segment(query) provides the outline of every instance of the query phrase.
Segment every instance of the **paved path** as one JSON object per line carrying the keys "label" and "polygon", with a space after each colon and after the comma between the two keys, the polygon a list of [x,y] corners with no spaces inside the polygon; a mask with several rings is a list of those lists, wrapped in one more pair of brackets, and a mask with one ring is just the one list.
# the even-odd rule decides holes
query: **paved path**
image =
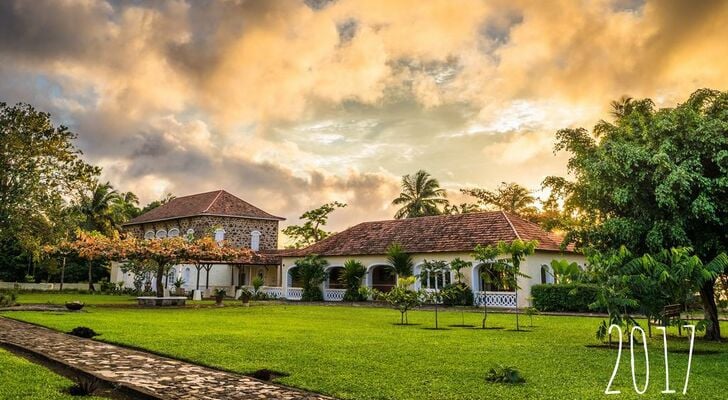
{"label": "paved path", "polygon": [[113,384],[120,384],[149,396],[165,399],[303,399],[309,400],[331,399],[327,397],[257,380],[246,376],[216,370],[180,361],[87,339],[80,338],[22,322],[0,317],[0,343],[4,342],[43,356],[66,365],[74,369],[81,370]]}

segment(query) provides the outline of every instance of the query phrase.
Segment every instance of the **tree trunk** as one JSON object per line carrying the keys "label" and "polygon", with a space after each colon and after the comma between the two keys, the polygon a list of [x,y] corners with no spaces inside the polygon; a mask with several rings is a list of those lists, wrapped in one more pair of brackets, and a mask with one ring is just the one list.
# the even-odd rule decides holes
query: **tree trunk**
{"label": "tree trunk", "polygon": [[88,261],[88,279],[89,291],[95,291],[93,283],[92,268],[92,262],[90,261]]}
{"label": "tree trunk", "polygon": [[438,307],[436,302],[435,307],[435,329],[438,329]]}
{"label": "tree trunk", "polygon": [[700,292],[704,310],[705,317],[710,323],[706,328],[705,339],[717,341],[721,341],[720,325],[719,323],[717,306],[715,302],[714,289],[715,280],[710,280],[701,287]]}
{"label": "tree trunk", "polygon": [[165,277],[165,270],[164,265],[159,265],[157,269],[156,282],[156,297],[160,297],[158,298],[164,297],[164,288],[163,281]]}
{"label": "tree trunk", "polygon": [[63,289],[64,281],[65,270],[66,262],[66,257],[63,257],[62,262],[61,272],[60,283],[60,291],[64,290]]}

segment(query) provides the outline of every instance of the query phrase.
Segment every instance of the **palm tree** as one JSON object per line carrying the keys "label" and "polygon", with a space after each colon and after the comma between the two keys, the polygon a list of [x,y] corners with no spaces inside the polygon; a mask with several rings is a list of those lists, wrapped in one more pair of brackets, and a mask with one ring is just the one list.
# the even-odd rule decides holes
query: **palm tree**
{"label": "palm tree", "polygon": [[392,266],[393,271],[397,276],[399,278],[408,277],[413,275],[414,262],[411,255],[407,253],[401,245],[397,243],[392,243],[387,249],[387,260]]}
{"label": "palm tree", "polygon": [[359,293],[359,288],[361,287],[361,283],[366,273],[366,269],[362,263],[353,259],[349,259],[344,263],[343,270],[338,281],[346,286],[346,292],[344,296],[344,301],[362,301],[366,299]]}
{"label": "palm tree", "polygon": [[115,212],[114,208],[121,199],[120,195],[112,186],[109,182],[103,183],[96,182],[90,188],[89,192],[85,192],[81,193],[78,210],[83,216],[84,220],[81,225],[84,230],[89,231],[97,231],[107,236],[112,234],[118,227],[118,222],[115,216]]}
{"label": "palm tree", "polygon": [[462,193],[475,197],[481,205],[521,216],[529,216],[534,214],[538,211],[534,206],[536,199],[528,189],[514,182],[509,183],[503,182],[493,191],[479,188],[467,189],[461,189]]}
{"label": "palm tree", "polygon": [[119,193],[119,198],[113,205],[114,220],[119,224],[123,223],[141,214],[141,209],[138,207],[139,203],[138,197],[132,192]]}
{"label": "palm tree", "polygon": [[438,215],[443,212],[438,208],[447,204],[445,189],[440,188],[439,182],[424,170],[419,170],[413,175],[407,175],[403,176],[401,185],[402,191],[399,196],[392,203],[393,205],[402,206],[395,215],[395,219],[409,218],[433,215]]}

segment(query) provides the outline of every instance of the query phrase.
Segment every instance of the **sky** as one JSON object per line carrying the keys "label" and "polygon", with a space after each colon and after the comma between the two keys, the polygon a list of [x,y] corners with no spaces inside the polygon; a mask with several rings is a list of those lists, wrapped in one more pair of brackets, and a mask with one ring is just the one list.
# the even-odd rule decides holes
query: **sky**
{"label": "sky", "polygon": [[424,168],[440,181],[454,201],[460,202],[459,187],[495,188],[501,181],[517,182],[536,192],[547,175],[566,175],[567,154],[552,152],[557,129],[592,126],[609,115],[609,102],[624,96],[652,98],[660,107],[674,106],[698,88],[728,89],[728,2],[659,0],[534,1],[348,0],[172,1],[0,0],[0,102],[28,102],[78,133],[77,143],[87,161],[103,167],[103,177],[121,191],[134,191],[144,204],[170,193],[179,196],[222,188],[294,224],[303,211],[334,200],[350,204],[333,215],[329,227],[337,231],[362,221],[392,218],[401,176]]}

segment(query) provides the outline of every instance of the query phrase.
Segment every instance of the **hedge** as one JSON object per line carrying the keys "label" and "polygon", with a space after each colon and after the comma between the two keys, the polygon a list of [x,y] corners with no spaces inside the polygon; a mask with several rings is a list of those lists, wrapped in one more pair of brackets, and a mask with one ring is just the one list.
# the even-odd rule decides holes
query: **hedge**
{"label": "hedge", "polygon": [[590,309],[589,305],[595,302],[598,290],[598,286],[593,284],[585,284],[578,283],[574,284],[542,284],[532,286],[531,293],[533,300],[533,305],[538,311],[590,312],[599,311]]}

